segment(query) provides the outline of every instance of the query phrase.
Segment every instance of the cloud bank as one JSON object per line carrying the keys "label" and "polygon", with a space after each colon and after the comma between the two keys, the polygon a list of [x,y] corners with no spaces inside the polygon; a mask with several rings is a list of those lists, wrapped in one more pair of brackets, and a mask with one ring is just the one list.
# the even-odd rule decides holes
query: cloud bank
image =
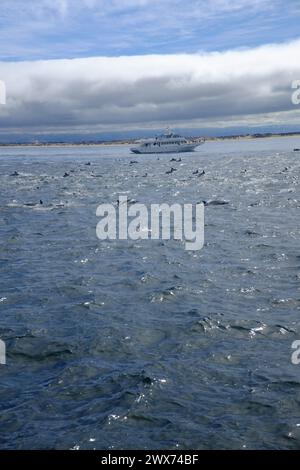
{"label": "cloud bank", "polygon": [[6,82],[7,92],[7,105],[0,108],[0,126],[1,132],[80,132],[156,128],[169,124],[175,127],[223,127],[235,125],[284,124],[299,124],[300,110],[291,101],[291,85],[293,80],[300,79],[300,40],[285,44],[271,45],[245,50],[203,54],[150,55],[112,58],[104,57],[81,59],[9,63],[0,61],[0,78]]}

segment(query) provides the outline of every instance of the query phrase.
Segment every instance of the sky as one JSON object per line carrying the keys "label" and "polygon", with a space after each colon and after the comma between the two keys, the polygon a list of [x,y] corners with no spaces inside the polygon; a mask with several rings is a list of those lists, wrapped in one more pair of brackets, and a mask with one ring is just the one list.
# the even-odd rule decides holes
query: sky
{"label": "sky", "polygon": [[300,0],[160,0],[0,0],[0,80],[5,81],[7,90],[7,105],[0,107],[0,141],[25,136],[45,139],[49,136],[87,136],[132,135],[163,128],[167,125],[195,134],[212,133],[223,134],[234,129],[300,130],[300,108],[291,103],[291,82],[300,79]]}

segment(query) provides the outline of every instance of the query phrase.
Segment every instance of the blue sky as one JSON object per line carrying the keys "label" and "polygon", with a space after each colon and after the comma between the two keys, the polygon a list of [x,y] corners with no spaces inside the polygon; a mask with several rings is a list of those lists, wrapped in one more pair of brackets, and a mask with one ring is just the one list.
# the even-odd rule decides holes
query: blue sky
{"label": "blue sky", "polygon": [[300,0],[117,0],[1,0],[0,21],[0,60],[13,61],[47,59],[150,54],[189,53],[208,51],[222,51],[235,48],[253,47],[264,44],[285,42],[300,37]]}
{"label": "blue sky", "polygon": [[132,135],[155,132],[169,125],[175,129],[198,134],[235,132],[275,130],[280,131],[300,129],[300,106],[296,107],[291,100],[291,85],[294,80],[300,80],[300,0],[4,0],[0,0],[0,80],[5,81],[7,90],[7,105],[0,107],[0,139],[10,139],[14,136],[27,136],[46,139],[50,136],[68,136],[72,139],[79,136]]}

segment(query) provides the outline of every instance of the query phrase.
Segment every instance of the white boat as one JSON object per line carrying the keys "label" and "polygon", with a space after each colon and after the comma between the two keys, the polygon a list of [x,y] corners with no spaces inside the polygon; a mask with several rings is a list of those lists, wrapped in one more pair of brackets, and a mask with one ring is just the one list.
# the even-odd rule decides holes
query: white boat
{"label": "white boat", "polygon": [[131,152],[136,154],[157,153],[172,153],[191,152],[195,150],[195,148],[205,143],[205,139],[199,139],[195,141],[190,141],[185,138],[173,133],[170,129],[166,129],[165,133],[161,135],[156,136],[155,138],[147,139],[138,142],[136,147],[131,148]]}

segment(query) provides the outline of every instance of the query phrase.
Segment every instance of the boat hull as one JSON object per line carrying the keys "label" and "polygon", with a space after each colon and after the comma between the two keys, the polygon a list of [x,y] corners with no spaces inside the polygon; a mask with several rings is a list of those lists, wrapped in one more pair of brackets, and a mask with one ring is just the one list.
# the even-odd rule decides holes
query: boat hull
{"label": "boat hull", "polygon": [[179,145],[172,147],[168,148],[164,148],[163,146],[155,148],[151,147],[149,149],[145,148],[141,148],[137,147],[131,148],[131,152],[137,154],[164,154],[168,153],[169,154],[176,153],[193,152],[196,148],[197,147],[203,143],[198,143],[196,144],[191,144]]}

